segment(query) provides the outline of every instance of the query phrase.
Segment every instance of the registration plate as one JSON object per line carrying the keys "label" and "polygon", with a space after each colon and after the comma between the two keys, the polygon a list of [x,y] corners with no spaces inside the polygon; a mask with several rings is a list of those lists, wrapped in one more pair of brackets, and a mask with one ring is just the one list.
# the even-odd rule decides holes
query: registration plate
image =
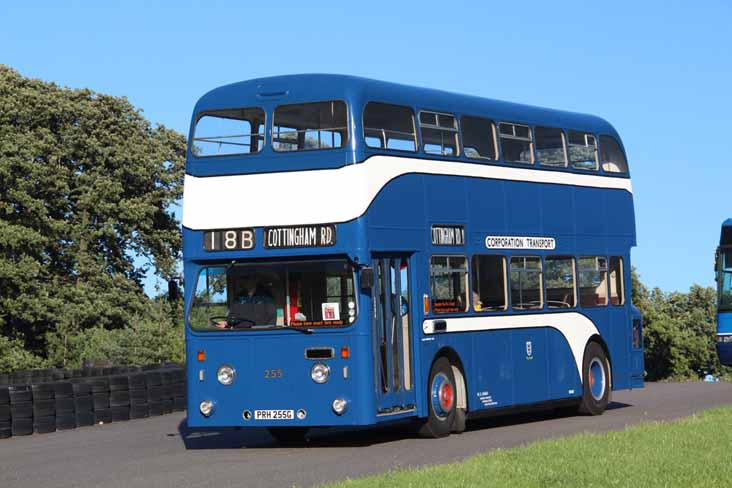
{"label": "registration plate", "polygon": [[255,420],[290,420],[294,419],[294,410],[255,410],[254,415]]}

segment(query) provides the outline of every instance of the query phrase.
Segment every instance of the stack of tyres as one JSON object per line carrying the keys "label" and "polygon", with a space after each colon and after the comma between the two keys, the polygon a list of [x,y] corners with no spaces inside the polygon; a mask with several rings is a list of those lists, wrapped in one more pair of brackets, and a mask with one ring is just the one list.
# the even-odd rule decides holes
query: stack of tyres
{"label": "stack of tyres", "polygon": [[130,403],[130,419],[146,418],[149,417],[148,397],[146,377],[146,373],[133,373],[128,376]]}
{"label": "stack of tyres", "polygon": [[0,386],[6,386],[10,384],[10,375],[5,373],[0,373]]}
{"label": "stack of tyres", "polygon": [[109,376],[110,392],[110,407],[112,419],[113,422],[128,420],[130,419],[130,402],[129,381],[126,375]]}
{"label": "stack of tyres", "polygon": [[162,414],[168,414],[173,412],[173,391],[172,387],[173,379],[172,370],[166,369],[160,370],[161,380],[161,396]]}
{"label": "stack of tyres", "polygon": [[12,373],[10,378],[11,384],[16,385],[26,385],[30,384],[32,375],[31,371],[17,371]]}
{"label": "stack of tyres", "polygon": [[92,377],[87,380],[88,384],[90,385],[93,399],[94,415],[94,419],[95,423],[108,423],[112,421],[109,399],[110,394],[108,377],[101,376],[99,377]]}
{"label": "stack of tyres", "polygon": [[33,410],[32,391],[30,385],[13,385],[8,388],[10,402],[11,418],[11,430],[13,436],[29,435],[33,433]]}
{"label": "stack of tyres", "polygon": [[8,388],[7,386],[0,385],[0,439],[9,438],[12,434],[11,421],[10,398]]}
{"label": "stack of tyres", "polygon": [[56,413],[56,430],[64,430],[73,429],[77,427],[76,420],[75,410],[74,391],[72,383],[67,381],[58,381],[53,384],[54,388],[55,405]]}
{"label": "stack of tyres", "polygon": [[75,416],[76,425],[79,427],[86,426],[90,426],[95,423],[94,410],[94,404],[91,390],[91,386],[87,383],[82,381],[75,381],[72,385]]}
{"label": "stack of tyres", "polygon": [[152,370],[145,371],[147,390],[147,396],[149,412],[149,416],[158,416],[163,414],[161,374],[160,371]]}
{"label": "stack of tyres", "polygon": [[56,430],[54,387],[53,383],[40,383],[31,385],[32,395],[33,430],[37,433],[41,434],[53,432]]}
{"label": "stack of tyres", "polygon": [[172,374],[173,382],[171,386],[173,397],[173,411],[183,411],[186,407],[186,393],[185,370],[179,367],[171,370]]}

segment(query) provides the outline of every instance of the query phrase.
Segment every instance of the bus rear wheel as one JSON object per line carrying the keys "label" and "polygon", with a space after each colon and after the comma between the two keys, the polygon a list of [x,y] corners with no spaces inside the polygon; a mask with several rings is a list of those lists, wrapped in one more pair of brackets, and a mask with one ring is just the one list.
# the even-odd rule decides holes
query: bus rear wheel
{"label": "bus rear wheel", "polygon": [[436,438],[448,436],[453,429],[456,413],[456,386],[454,375],[448,359],[441,356],[433,365],[431,369],[427,392],[428,396],[428,418],[420,427],[418,432],[421,437]]}
{"label": "bus rear wheel", "polygon": [[304,443],[306,441],[306,437],[309,430],[307,427],[269,427],[267,429],[269,433],[279,444],[286,445],[295,445]]}
{"label": "bus rear wheel", "polygon": [[605,411],[609,402],[610,388],[611,390],[610,379],[609,364],[603,348],[596,342],[589,342],[585,349],[583,364],[583,394],[581,402],[578,409],[579,413],[587,415],[600,415]]}

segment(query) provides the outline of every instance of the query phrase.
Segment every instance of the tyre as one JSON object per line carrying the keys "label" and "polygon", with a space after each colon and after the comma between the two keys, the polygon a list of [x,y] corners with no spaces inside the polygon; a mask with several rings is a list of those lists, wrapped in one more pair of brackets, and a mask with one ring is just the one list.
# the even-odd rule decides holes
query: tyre
{"label": "tyre", "polygon": [[91,395],[81,397],[77,397],[73,399],[74,405],[74,412],[89,412],[93,411],[93,399]]}
{"label": "tyre", "polygon": [[182,411],[186,410],[187,405],[186,404],[186,398],[184,397],[174,397],[173,400],[173,410],[176,411]]}
{"label": "tyre", "polygon": [[91,386],[85,382],[81,381],[72,383],[73,393],[75,397],[85,397],[91,395]]}
{"label": "tyre", "polygon": [[32,419],[33,415],[33,403],[29,401],[27,402],[22,402],[11,404],[11,420],[22,419]]}
{"label": "tyre", "polygon": [[0,427],[0,439],[6,439],[11,437],[12,435],[12,429],[9,427]]}
{"label": "tyre", "polygon": [[149,415],[152,416],[159,416],[163,414],[162,406],[162,402],[150,402],[148,403]]}
{"label": "tyre", "polygon": [[33,429],[36,433],[41,434],[55,432],[56,428],[56,420],[55,416],[47,416],[43,417],[38,417],[33,420]]}
{"label": "tyre", "polygon": [[306,442],[309,429],[306,427],[269,427],[267,429],[270,435],[281,445],[298,445]]}
{"label": "tyre", "polygon": [[6,405],[10,403],[9,387],[7,386],[0,386],[0,405]]}
{"label": "tyre", "polygon": [[119,375],[117,376],[113,376],[109,377],[110,391],[114,392],[117,391],[129,391],[129,378],[125,375]]}
{"label": "tyre", "polygon": [[611,390],[610,380],[609,363],[602,347],[597,342],[589,342],[585,349],[583,363],[583,393],[581,402],[578,409],[579,413],[586,415],[600,415],[605,411],[609,402],[610,388]]}
{"label": "tyre", "polygon": [[40,383],[31,385],[32,395],[33,401],[46,400],[52,400],[54,397],[54,385],[51,383]]}
{"label": "tyre", "polygon": [[160,372],[158,371],[145,371],[146,385],[148,388],[161,386],[162,382]]}
{"label": "tyre", "polygon": [[173,397],[185,397],[186,395],[186,385],[183,383],[176,383],[171,385],[171,392]]}
{"label": "tyre", "polygon": [[0,423],[5,422],[9,422],[11,418],[11,410],[10,405],[6,404],[0,404]]}
{"label": "tyre", "polygon": [[73,412],[70,414],[66,414],[59,416],[58,413],[55,419],[56,426],[56,430],[68,430],[77,428],[76,417]]}
{"label": "tyre", "polygon": [[71,382],[65,381],[60,381],[53,384],[54,394],[55,398],[69,398],[73,397],[74,393],[74,386]]}
{"label": "tyre", "polygon": [[55,408],[57,415],[67,413],[73,414],[75,410],[75,398],[55,398]]}
{"label": "tyre", "polygon": [[3,374],[0,374],[0,385],[8,385],[10,382],[10,376],[7,374]]}
{"label": "tyre", "polygon": [[163,396],[162,395],[162,387],[158,386],[148,388],[147,393],[148,403],[154,403],[152,402],[158,403],[162,400]]}
{"label": "tyre", "polygon": [[435,361],[431,369],[427,390],[428,398],[428,418],[420,427],[418,432],[422,437],[435,438],[448,436],[453,429],[456,412],[456,393],[455,380],[449,360],[444,356]]}
{"label": "tyre", "polygon": [[94,423],[112,423],[111,410],[109,409],[102,409],[100,410],[96,410],[93,412],[94,418]]}
{"label": "tyre", "polygon": [[146,389],[134,389],[129,391],[130,405],[134,406],[137,405],[147,405],[148,399],[148,394]]}
{"label": "tyre", "polygon": [[94,411],[101,410],[107,410],[109,407],[109,394],[100,393],[92,395]]}
{"label": "tyre", "polygon": [[33,402],[32,410],[34,418],[39,418],[51,416],[55,416],[55,400],[51,399],[49,400],[37,400]]}
{"label": "tyre", "polygon": [[134,419],[147,418],[150,416],[149,411],[148,404],[142,405],[134,405],[130,407],[130,419]]}
{"label": "tyre", "polygon": [[162,409],[162,413],[165,414],[169,414],[173,412],[173,400],[169,398],[165,398],[161,401]]}
{"label": "tyre", "polygon": [[113,422],[126,421],[130,419],[130,406],[118,406],[116,407],[114,406],[110,408],[112,420]]}
{"label": "tyre", "polygon": [[93,377],[88,380],[88,384],[90,385],[91,391],[93,394],[102,393],[108,394],[109,390],[109,381],[107,377]]}
{"label": "tyre", "polygon": [[111,407],[128,407],[130,404],[130,395],[129,391],[125,390],[126,391],[113,391],[110,393],[109,402]]}
{"label": "tyre", "polygon": [[11,426],[12,435],[14,436],[31,435],[33,432],[33,420],[30,418],[22,418],[20,419],[13,419]]}
{"label": "tyre", "polygon": [[95,419],[93,412],[89,411],[76,411],[75,418],[77,427],[88,426],[94,425]]}
{"label": "tyre", "polygon": [[143,389],[147,388],[146,375],[143,373],[134,373],[129,375],[128,376],[128,382],[130,390],[137,389]]}
{"label": "tyre", "polygon": [[13,385],[8,388],[10,400],[10,404],[18,403],[22,403],[31,402],[33,398],[32,395],[32,391],[30,385]]}

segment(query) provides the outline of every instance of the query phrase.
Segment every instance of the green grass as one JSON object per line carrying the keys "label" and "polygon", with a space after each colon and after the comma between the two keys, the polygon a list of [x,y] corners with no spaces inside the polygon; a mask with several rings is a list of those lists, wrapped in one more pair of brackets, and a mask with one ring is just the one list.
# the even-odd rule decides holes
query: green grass
{"label": "green grass", "polygon": [[726,407],[709,411],[671,423],[645,423],[620,431],[601,434],[583,434],[563,439],[538,442],[524,447],[492,451],[460,462],[417,469],[399,470],[380,475],[328,485],[330,487],[367,488],[390,487],[557,487],[732,487],[732,408]]}

